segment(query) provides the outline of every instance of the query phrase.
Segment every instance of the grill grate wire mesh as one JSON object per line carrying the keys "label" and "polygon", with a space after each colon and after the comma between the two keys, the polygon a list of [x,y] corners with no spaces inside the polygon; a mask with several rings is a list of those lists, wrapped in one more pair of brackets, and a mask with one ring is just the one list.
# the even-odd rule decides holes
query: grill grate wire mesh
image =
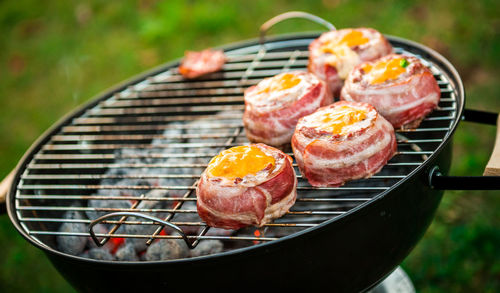
{"label": "grill grate wire mesh", "polygon": [[[210,233],[211,228],[205,225],[197,215],[195,190],[198,178],[212,156],[226,148],[247,143],[241,119],[243,110],[243,90],[263,79],[285,71],[306,69],[308,55],[307,46],[314,38],[308,37],[267,42],[265,50],[256,45],[225,51],[228,58],[223,70],[194,81],[185,80],[178,74],[176,66],[169,67],[103,100],[63,127],[35,154],[22,174],[16,193],[16,210],[19,221],[28,234],[40,242],[52,246],[54,236],[69,236],[90,237],[88,232],[58,231],[61,223],[81,223],[87,225],[97,216],[113,212],[136,212],[155,216],[176,225],[185,231],[187,237],[195,246],[200,240],[217,239],[239,248],[277,239],[314,226],[345,213],[361,204],[369,201],[404,178],[436,150],[450,130],[457,112],[457,95],[451,81],[435,63],[422,57],[416,49],[395,46],[395,52],[417,56],[431,69],[441,89],[440,107],[422,121],[418,129],[397,130],[398,151],[395,157],[377,174],[368,179],[356,180],[341,187],[319,188],[311,187],[294,166],[299,180],[297,202],[285,216],[261,228],[256,235],[254,227],[226,233]],[[116,229],[106,233],[96,233],[97,237],[142,239],[149,244],[155,239],[181,239],[175,232],[168,235],[160,233],[163,227],[152,220],[122,217],[121,219],[106,219],[103,223],[117,227],[125,225],[147,225],[155,227],[153,233],[133,234]],[[88,218],[76,219],[63,218],[66,211],[82,211]],[[108,207],[89,203],[128,202],[128,207]],[[141,207],[140,202],[159,202],[161,207]],[[152,191],[161,191],[161,195],[155,196]]]}

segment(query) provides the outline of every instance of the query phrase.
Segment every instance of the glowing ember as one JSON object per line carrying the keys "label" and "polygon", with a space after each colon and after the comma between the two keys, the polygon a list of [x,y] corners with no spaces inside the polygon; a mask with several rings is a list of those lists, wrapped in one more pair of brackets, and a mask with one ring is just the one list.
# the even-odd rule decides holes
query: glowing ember
{"label": "glowing ember", "polygon": [[[257,229],[256,229],[253,234],[254,234],[255,238],[256,236],[257,238],[262,236],[261,232]],[[260,241],[258,241],[254,240],[253,243],[255,245],[260,243]]]}
{"label": "glowing ember", "polygon": [[110,240],[113,246],[110,252],[114,254],[118,249],[125,241],[125,238],[111,238]]}

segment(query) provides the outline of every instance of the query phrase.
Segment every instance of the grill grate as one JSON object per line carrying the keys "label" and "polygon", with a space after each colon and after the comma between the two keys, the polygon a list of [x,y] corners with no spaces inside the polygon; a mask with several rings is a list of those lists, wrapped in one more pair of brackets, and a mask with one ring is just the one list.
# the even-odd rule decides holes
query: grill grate
{"label": "grill grate", "polygon": [[[210,239],[222,240],[231,249],[274,240],[314,226],[348,212],[353,208],[369,201],[401,180],[426,160],[438,147],[449,132],[456,117],[457,97],[454,84],[438,65],[422,57],[420,49],[392,41],[396,52],[418,56],[432,71],[440,86],[442,97],[438,108],[415,129],[397,131],[398,151],[395,157],[376,175],[368,179],[356,180],[341,187],[319,188],[312,187],[299,174],[298,201],[285,216],[263,227],[254,235],[255,228],[240,229],[231,233],[213,233],[197,216],[195,190],[198,178],[212,156],[226,148],[247,143],[241,119],[243,108],[243,90],[263,79],[287,70],[306,69],[308,55],[307,46],[315,37],[305,36],[266,42],[266,51],[255,45],[226,51],[228,61],[222,71],[195,81],[184,80],[177,72],[175,65],[107,97],[59,129],[34,155],[21,176],[16,193],[16,210],[19,221],[28,234],[41,243],[55,248],[54,236],[69,236],[90,237],[89,232],[59,231],[62,223],[81,223],[87,225],[98,216],[113,212],[134,212],[155,216],[176,225],[185,231],[188,239],[195,245],[201,240]],[[169,235],[160,233],[163,227],[153,220],[134,217],[106,220],[101,223],[116,227],[107,233],[96,233],[97,237],[114,238],[139,238],[150,243],[155,239],[181,239],[175,232]],[[127,225],[158,227],[151,233],[125,233],[117,227]],[[66,211],[80,211],[87,216],[80,219],[63,218]],[[100,205],[108,203],[127,203],[127,207],[112,204],[108,207]],[[141,202],[160,203],[155,206],[140,206]],[[160,195],[150,193],[159,190]]]}

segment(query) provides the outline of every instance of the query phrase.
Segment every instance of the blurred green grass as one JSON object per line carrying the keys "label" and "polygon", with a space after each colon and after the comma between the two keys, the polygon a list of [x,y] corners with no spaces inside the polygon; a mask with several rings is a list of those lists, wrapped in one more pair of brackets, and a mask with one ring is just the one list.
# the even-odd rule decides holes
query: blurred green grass
{"label": "blurred green grass", "polygon": [[[500,76],[499,1],[474,1],[352,1],[331,0],[315,1],[199,1],[42,1],[0,1],[0,66],[0,139],[0,177],[7,175],[33,141],[62,116],[103,90],[138,73],[182,55],[186,49],[199,49],[257,37],[259,24],[284,11],[299,10],[310,12],[331,21],[339,27],[362,26],[373,27],[385,33],[411,39],[429,46],[442,54],[456,66],[465,83],[468,108],[500,111],[500,88],[497,83]],[[403,264],[419,292],[500,292],[500,242],[499,215],[500,199],[498,191],[456,191],[446,192],[436,218],[422,240]],[[72,290],[50,264],[41,251],[34,248],[18,235],[7,216],[2,215],[0,222],[0,292],[67,292]],[[455,134],[452,175],[480,175],[491,153],[495,132],[495,127],[462,123]],[[285,22],[272,29],[271,34],[320,29],[316,25],[299,20]]]}

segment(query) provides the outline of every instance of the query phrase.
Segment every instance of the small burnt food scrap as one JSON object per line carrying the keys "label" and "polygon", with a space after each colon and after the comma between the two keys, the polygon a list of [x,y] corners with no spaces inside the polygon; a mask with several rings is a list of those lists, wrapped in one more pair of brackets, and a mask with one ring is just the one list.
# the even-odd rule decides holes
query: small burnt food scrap
{"label": "small burnt food scrap", "polygon": [[206,49],[200,52],[190,51],[186,51],[185,56],[180,65],[178,69],[181,75],[188,79],[193,79],[211,73],[219,71],[225,63],[226,58],[222,50],[216,50]]}

